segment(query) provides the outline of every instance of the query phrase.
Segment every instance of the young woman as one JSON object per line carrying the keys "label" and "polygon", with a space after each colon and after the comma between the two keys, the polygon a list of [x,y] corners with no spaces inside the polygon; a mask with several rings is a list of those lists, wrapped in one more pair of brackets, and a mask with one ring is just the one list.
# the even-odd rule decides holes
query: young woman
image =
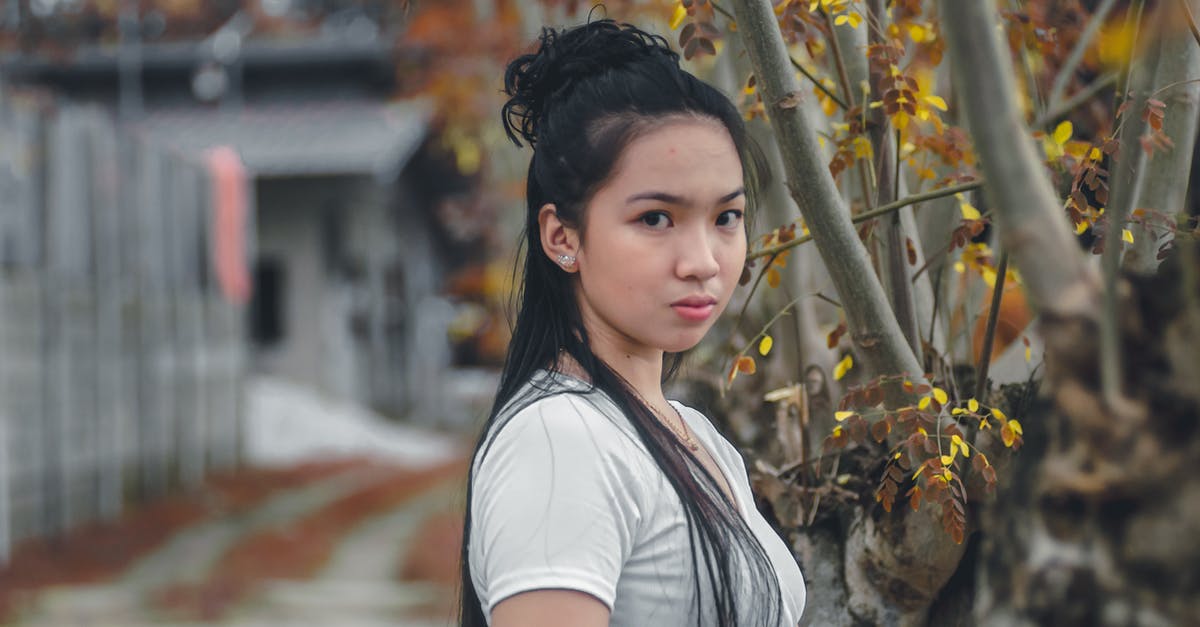
{"label": "young woman", "polygon": [[743,220],[756,172],[739,112],[721,93],[680,69],[664,38],[604,19],[562,32],[544,30],[537,52],[516,58],[507,68],[504,120],[509,137],[520,146],[520,136],[534,148],[527,181],[526,256],[519,312],[494,407],[479,442],[470,474],[462,559],[462,624],[475,626],[606,625],[664,627],[689,625],[788,626],[797,624],[805,603],[804,581],[791,553],[756,510],[741,457],[700,412],[663,396],[664,361],[673,372],[679,354],[697,344],[727,304],[743,268],[748,238]]}

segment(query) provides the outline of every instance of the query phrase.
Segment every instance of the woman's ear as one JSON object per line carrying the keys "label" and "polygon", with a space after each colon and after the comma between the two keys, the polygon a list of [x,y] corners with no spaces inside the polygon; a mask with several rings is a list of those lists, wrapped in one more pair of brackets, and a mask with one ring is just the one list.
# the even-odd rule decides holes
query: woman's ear
{"label": "woman's ear", "polygon": [[577,229],[568,226],[559,218],[555,205],[548,203],[539,209],[538,218],[541,244],[544,251],[551,260],[565,271],[572,272],[577,270],[577,256],[579,249],[579,237]]}

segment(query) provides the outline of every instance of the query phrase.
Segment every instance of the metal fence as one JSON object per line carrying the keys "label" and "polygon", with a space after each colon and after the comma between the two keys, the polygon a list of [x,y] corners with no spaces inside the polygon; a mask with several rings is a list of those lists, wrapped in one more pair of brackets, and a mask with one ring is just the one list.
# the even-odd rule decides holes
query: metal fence
{"label": "metal fence", "polygon": [[7,561],[13,544],[27,538],[58,535],[83,522],[116,517],[126,503],[199,482],[211,470],[237,463],[244,348],[242,308],[225,300],[212,273],[211,178],[204,164],[125,133],[104,108],[59,102],[44,92],[0,93],[0,565]]}

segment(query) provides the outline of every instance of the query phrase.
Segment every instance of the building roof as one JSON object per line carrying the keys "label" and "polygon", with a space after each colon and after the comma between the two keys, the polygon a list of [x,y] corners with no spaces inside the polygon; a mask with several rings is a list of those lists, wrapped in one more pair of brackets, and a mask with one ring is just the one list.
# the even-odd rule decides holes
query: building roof
{"label": "building roof", "polygon": [[372,175],[385,179],[396,176],[425,138],[431,113],[428,104],[418,101],[393,103],[365,101],[276,105],[250,105],[230,111],[207,108],[193,108],[150,112],[133,124],[133,131],[145,139],[166,149],[197,158],[210,148],[222,145],[232,146],[239,154],[250,174],[259,177],[330,175]]}

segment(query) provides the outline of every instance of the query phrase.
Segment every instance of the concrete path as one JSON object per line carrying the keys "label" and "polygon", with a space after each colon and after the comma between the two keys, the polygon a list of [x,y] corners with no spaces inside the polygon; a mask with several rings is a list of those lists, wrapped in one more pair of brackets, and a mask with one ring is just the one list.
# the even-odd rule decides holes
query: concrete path
{"label": "concrete path", "polygon": [[251,534],[299,519],[378,479],[380,470],[361,467],[300,488],[290,489],[241,514],[202,523],[182,531],[156,551],[138,562],[116,581],[101,585],[67,587],[42,591],[30,608],[14,625],[18,627],[133,627],[165,626],[186,627],[449,627],[451,616],[430,617],[430,607],[444,607],[448,591],[441,585],[397,581],[396,572],[417,529],[430,516],[446,510],[461,501],[462,477],[450,477],[417,494],[390,511],[369,518],[341,539],[328,563],[312,581],[264,581],[255,594],[241,602],[215,622],[187,622],[166,616],[147,603],[153,593],[173,584],[203,582],[228,549]]}

